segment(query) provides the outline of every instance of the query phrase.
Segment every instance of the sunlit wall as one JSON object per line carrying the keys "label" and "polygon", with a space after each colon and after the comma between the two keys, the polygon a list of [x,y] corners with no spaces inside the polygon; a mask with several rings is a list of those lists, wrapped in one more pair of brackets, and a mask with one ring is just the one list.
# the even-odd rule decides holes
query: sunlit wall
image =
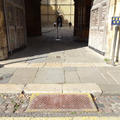
{"label": "sunlit wall", "polygon": [[62,15],[63,19],[63,23],[65,26],[69,24],[69,22],[73,23],[71,24],[74,25],[74,1],[72,0],[42,0],[41,3],[41,14],[42,26],[46,26],[50,25],[49,26],[53,25],[53,24],[56,20],[57,17],[56,14],[58,12]]}

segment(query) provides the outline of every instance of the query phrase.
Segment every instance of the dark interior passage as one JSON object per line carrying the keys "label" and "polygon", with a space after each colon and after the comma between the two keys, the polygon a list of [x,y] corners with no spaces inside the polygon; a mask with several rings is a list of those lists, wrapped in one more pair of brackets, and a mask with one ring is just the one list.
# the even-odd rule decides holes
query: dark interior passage
{"label": "dark interior passage", "polygon": [[[76,39],[76,37],[74,37],[72,31],[73,33],[73,29],[72,28],[70,29],[66,27],[67,28],[62,28],[62,32],[61,29],[59,32],[61,36],[62,34],[62,36],[61,40],[56,41],[56,30],[45,33],[42,34],[42,36],[34,37],[28,37],[28,44],[27,48],[26,48],[23,50],[15,52],[11,57],[10,55],[10,59],[14,59],[23,58],[23,62],[25,57],[26,58],[25,61],[35,61],[40,62],[42,58],[43,63],[44,62],[43,57],[45,57],[45,59],[51,54],[57,53],[56,54],[56,56],[61,56],[65,51],[69,51],[69,50],[71,51],[77,49],[82,48],[87,46],[87,42],[79,42],[75,41]],[[30,60],[29,58],[30,56]],[[26,60],[27,59],[29,60]]]}
{"label": "dark interior passage", "polygon": [[[84,42],[83,41],[87,42],[88,41],[89,31],[90,15],[90,11],[92,4],[92,0],[83,0],[85,1],[80,0],[76,0],[74,1],[75,5],[74,22],[74,36],[78,36],[79,37],[79,41],[80,41]],[[41,10],[40,12],[41,8],[41,1],[39,0],[34,0],[36,1],[30,0],[25,0],[26,16],[26,20],[27,30],[28,36],[35,35],[41,35],[41,31],[42,27],[41,22]]]}
{"label": "dark interior passage", "polygon": [[[8,52],[12,53],[15,50],[27,45],[28,46],[31,44],[36,44],[40,47],[42,47],[43,41],[44,42],[45,42],[44,38],[46,36],[48,41],[50,38],[49,45],[53,45],[51,40],[55,41],[56,45],[55,47],[59,47],[55,40],[56,36],[56,28],[52,27],[54,29],[50,30],[50,34],[44,34],[44,32],[42,32],[41,15],[41,0],[30,0],[12,1],[6,0],[5,4],[6,18],[7,27],[8,33],[8,48],[9,48]],[[78,0],[80,1],[75,0],[74,3],[75,11],[74,16],[74,20],[75,22],[73,27],[71,28],[68,27],[67,30],[63,25],[63,28],[59,31],[62,31],[62,39],[61,41],[66,43],[66,41],[68,45],[63,47],[62,46],[60,50],[64,50],[69,48],[68,46],[72,46],[73,45],[71,41],[70,43],[70,40],[74,41],[75,40],[80,41],[78,42],[80,43],[74,43],[79,45],[77,46],[76,47],[76,48],[82,43],[79,42],[86,42],[87,44],[88,40],[89,33],[90,13],[90,11],[92,3],[92,0]],[[30,42],[28,38],[33,36],[39,36],[39,38],[38,40],[33,39],[32,38]],[[43,49],[48,49],[46,48],[48,47],[43,45],[45,48]],[[52,50],[55,51],[59,51],[56,49]],[[73,48],[71,47],[70,47],[71,50]],[[40,37],[41,35],[44,37]],[[48,28],[45,29],[49,30]],[[26,34],[27,32],[27,36]],[[73,36],[74,34],[74,38]]]}
{"label": "dark interior passage", "polygon": [[25,6],[26,16],[26,20],[27,34],[29,36],[40,36],[41,34],[41,23],[40,8],[40,0],[25,0]]}
{"label": "dark interior passage", "polygon": [[90,12],[92,5],[92,1],[94,0],[76,0],[75,3],[75,19],[74,34],[75,36],[79,36],[79,40],[82,41],[88,41],[89,33],[90,18]]}

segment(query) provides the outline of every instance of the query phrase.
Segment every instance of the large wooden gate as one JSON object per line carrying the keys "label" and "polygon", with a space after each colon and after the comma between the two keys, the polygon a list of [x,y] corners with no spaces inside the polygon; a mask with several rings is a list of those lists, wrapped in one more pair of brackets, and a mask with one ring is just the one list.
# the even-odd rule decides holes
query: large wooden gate
{"label": "large wooden gate", "polygon": [[74,30],[75,28],[74,33],[75,34],[73,35],[78,36],[80,37],[80,41],[88,41],[89,30],[90,16],[90,12],[92,1],[93,0],[75,0],[75,25]]}
{"label": "large wooden gate", "polygon": [[108,17],[109,4],[109,0],[96,0],[95,2],[94,0],[93,6],[91,10],[91,14],[90,27],[89,43],[89,46],[94,49],[98,51],[99,52],[104,55],[107,48],[106,49],[106,45],[107,41],[106,43],[107,29],[107,23],[108,25],[107,21]]}
{"label": "large wooden gate", "polygon": [[5,14],[6,22],[7,30],[8,44],[8,48],[9,52],[11,52],[16,49],[17,49],[26,45],[26,34],[25,19],[25,13],[24,0],[4,0],[4,6]]}

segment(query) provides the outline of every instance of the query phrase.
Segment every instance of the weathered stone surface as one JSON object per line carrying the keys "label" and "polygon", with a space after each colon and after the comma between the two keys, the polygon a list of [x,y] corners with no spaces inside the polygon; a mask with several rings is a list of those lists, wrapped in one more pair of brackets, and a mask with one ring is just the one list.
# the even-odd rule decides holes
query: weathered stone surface
{"label": "weathered stone surface", "polygon": [[80,81],[79,77],[77,73],[77,71],[65,71],[65,83],[75,83],[73,84],[78,83],[80,83]]}
{"label": "weathered stone surface", "polygon": [[29,94],[34,93],[62,93],[62,85],[56,84],[28,84],[24,89],[25,93]]}
{"label": "weathered stone surface", "polygon": [[107,20],[108,12],[109,4],[109,0],[94,0],[93,3],[93,5],[91,11],[90,29],[89,34],[90,32],[89,39],[89,46],[97,50],[103,54],[107,51],[105,51],[106,49],[106,44],[105,46],[107,35],[106,36],[107,26],[106,28]]}
{"label": "weathered stone surface", "polygon": [[89,93],[95,96],[103,94],[102,93],[102,92],[100,88],[97,84],[63,84],[63,93],[70,93],[68,94],[72,93],[75,94],[79,93],[77,94],[82,93]]}
{"label": "weathered stone surface", "polygon": [[90,83],[103,84],[101,83],[106,84],[108,83],[104,80],[104,78],[99,71],[98,72],[95,68],[91,67],[82,67],[78,68],[78,71],[77,72],[79,76],[81,84],[82,83]]}
{"label": "weathered stone surface", "polygon": [[25,69],[19,68],[21,69],[17,69],[13,76],[11,78],[9,82],[9,83],[16,84],[24,84],[31,83],[35,78],[38,68],[23,68]]}
{"label": "weathered stone surface", "polygon": [[101,85],[103,84],[99,85],[102,91],[103,91],[103,95],[120,95],[120,85],[115,84],[117,85],[113,84]]}
{"label": "weathered stone surface", "polygon": [[24,85],[20,85],[10,84],[5,85],[7,84],[0,84],[0,93],[14,93],[12,94],[17,93],[21,93],[24,87]]}
{"label": "weathered stone surface", "polygon": [[60,84],[64,83],[64,70],[60,68],[43,68],[45,69],[40,70],[42,69],[39,70],[34,81],[33,82],[33,83],[37,83],[40,84],[38,83],[47,84]]}

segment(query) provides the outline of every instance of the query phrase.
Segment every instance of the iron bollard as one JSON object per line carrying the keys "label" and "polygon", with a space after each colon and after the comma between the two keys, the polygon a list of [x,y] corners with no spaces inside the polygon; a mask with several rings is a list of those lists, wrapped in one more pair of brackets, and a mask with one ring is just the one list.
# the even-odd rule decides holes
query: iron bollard
{"label": "iron bollard", "polygon": [[117,52],[116,61],[119,62],[119,58],[120,46],[120,26],[119,29],[119,36],[117,46],[118,44],[117,48]]}
{"label": "iron bollard", "polygon": [[115,53],[116,47],[117,43],[116,45],[117,41],[117,37],[119,29],[119,26],[116,26],[115,28],[115,32],[113,45],[112,58],[112,65],[115,66]]}

